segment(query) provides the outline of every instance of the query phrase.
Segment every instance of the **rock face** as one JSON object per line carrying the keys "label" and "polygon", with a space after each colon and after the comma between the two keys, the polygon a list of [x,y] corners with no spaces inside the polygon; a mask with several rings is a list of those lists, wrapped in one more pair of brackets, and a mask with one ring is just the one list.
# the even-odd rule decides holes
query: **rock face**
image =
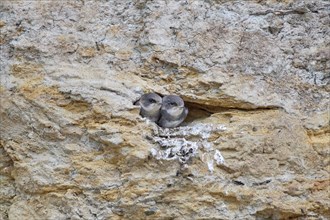
{"label": "rock face", "polygon": [[[329,219],[330,161],[329,136],[330,4],[327,0],[303,1],[227,1],[223,0],[205,1],[146,1],[10,1],[1,2],[0,31],[1,98],[0,171],[0,219],[20,220],[43,219],[294,219]],[[190,111],[187,119],[180,128],[162,129],[140,117],[138,107],[133,104],[144,92],[156,92],[163,95],[176,94],[183,98]]]}

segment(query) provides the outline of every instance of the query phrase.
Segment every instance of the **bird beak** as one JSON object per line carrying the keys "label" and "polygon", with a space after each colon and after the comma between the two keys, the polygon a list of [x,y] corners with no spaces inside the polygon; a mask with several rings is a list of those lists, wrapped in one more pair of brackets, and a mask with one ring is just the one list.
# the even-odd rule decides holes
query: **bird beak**
{"label": "bird beak", "polygon": [[139,105],[140,107],[140,100],[138,100],[138,101],[133,104],[135,105]]}

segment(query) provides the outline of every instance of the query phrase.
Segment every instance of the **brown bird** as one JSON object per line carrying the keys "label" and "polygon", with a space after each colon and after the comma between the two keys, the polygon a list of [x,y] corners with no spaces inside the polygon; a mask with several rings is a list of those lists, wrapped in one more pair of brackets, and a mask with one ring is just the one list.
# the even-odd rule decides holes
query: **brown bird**
{"label": "brown bird", "polygon": [[155,122],[156,122],[159,120],[160,116],[160,111],[162,104],[162,98],[158,95],[155,93],[148,93],[143,95],[142,95],[138,103],[141,107],[140,114],[141,116],[147,118],[152,121]]}
{"label": "brown bird", "polygon": [[158,121],[159,126],[167,128],[172,128],[176,127],[182,123],[184,121],[188,114],[188,109],[184,106],[184,102],[179,96],[173,95],[169,95],[164,97],[163,97],[161,110],[160,112],[161,116],[159,122]]}

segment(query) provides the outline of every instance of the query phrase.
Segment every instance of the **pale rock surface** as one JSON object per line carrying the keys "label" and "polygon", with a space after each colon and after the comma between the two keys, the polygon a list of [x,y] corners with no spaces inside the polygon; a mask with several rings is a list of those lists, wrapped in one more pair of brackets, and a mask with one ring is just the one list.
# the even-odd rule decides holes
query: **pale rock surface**
{"label": "pale rock surface", "polygon": [[[62,219],[330,219],[329,98],[330,56],[330,2],[325,0],[297,1],[226,1],[222,0],[206,1],[145,1],[90,1],[86,0],[64,1],[4,1],[0,2],[0,66],[1,70],[0,149],[0,220]],[[133,104],[143,93],[152,91],[162,94],[177,94],[183,98],[191,112],[180,128],[162,129],[139,116],[139,108]]]}

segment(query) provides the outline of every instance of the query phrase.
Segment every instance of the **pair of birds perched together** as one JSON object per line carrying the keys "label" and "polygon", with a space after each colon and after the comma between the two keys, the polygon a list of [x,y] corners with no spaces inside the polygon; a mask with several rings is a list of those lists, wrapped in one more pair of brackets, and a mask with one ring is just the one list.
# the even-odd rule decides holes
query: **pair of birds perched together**
{"label": "pair of birds perched together", "polygon": [[155,93],[149,93],[142,95],[138,103],[141,106],[140,115],[156,123],[160,126],[166,128],[173,128],[178,126],[184,121],[188,114],[188,109],[184,106],[184,102],[179,96],[173,95],[169,95],[162,97]]}

